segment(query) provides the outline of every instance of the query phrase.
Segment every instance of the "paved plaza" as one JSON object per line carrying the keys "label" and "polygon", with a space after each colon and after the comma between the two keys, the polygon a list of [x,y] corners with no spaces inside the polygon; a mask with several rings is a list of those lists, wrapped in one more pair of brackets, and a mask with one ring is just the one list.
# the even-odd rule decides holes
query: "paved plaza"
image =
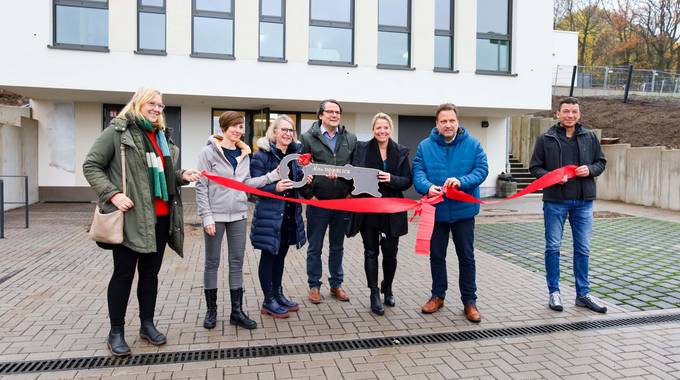
{"label": "paved plaza", "polygon": [[[202,360],[172,364],[111,366],[87,370],[26,373],[7,378],[126,378],[131,379],[242,378],[246,379],[331,378],[356,379],[373,378],[444,379],[455,378],[680,378],[680,322],[644,323],[651,317],[680,315],[680,213],[597,201],[591,265],[592,291],[606,302],[610,313],[601,315],[573,306],[574,296],[568,231],[563,245],[562,292],[566,305],[564,313],[549,311],[542,264],[543,234],[540,198],[531,197],[484,208],[477,222],[478,304],[484,320],[479,325],[466,322],[457,290],[457,263],[452,243],[448,251],[449,290],[444,308],[433,315],[420,314],[420,307],[429,297],[430,278],[428,257],[414,255],[415,227],[401,240],[395,290],[397,305],[380,317],[370,313],[363,266],[361,238],[345,240],[345,285],[352,300],[345,304],[330,298],[327,285],[321,288],[324,302],[315,306],[306,300],[305,248],[289,252],[284,280],[288,294],[303,305],[300,311],[281,321],[259,315],[258,303],[263,299],[257,277],[258,253],[248,246],[245,269],[245,308],[258,323],[258,330],[238,329],[228,324],[229,303],[224,266],[220,272],[217,328],[208,332],[201,326],[205,308],[202,286],[203,238],[193,205],[186,207],[187,235],[184,260],[167,250],[160,276],[156,323],[168,336],[168,344],[159,348],[139,339],[138,304],[133,292],[127,315],[126,336],[134,354],[169,353],[320,342],[361,341],[371,338],[471,332],[470,339],[440,343],[407,344],[371,349],[356,348],[325,353],[276,355],[243,359]],[[91,204],[39,204],[31,207],[31,228],[21,228],[23,214],[18,209],[7,213],[6,239],[0,241],[0,365],[38,360],[108,356],[104,340],[108,331],[106,289],[112,266],[111,253],[100,249],[85,236],[93,208]],[[547,333],[534,327],[623,320],[639,318],[639,323],[603,328],[577,328]],[[512,336],[492,333],[521,327],[528,332]]]}

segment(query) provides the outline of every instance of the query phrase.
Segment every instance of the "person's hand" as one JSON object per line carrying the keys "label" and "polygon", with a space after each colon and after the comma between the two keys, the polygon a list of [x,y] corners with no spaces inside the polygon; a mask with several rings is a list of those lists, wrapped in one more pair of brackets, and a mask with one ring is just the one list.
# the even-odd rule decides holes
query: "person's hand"
{"label": "person's hand", "polygon": [[311,184],[313,180],[313,175],[309,175],[306,177],[307,183],[307,184]]}
{"label": "person's hand", "polygon": [[110,199],[110,203],[111,203],[118,208],[117,209],[123,212],[125,212],[130,209],[134,207],[134,204],[131,199],[124,194],[123,193],[119,193],[115,195]]}
{"label": "person's hand", "polygon": [[455,188],[459,188],[461,184],[459,180],[457,178],[453,177],[452,177],[450,178],[449,178],[445,181],[443,186],[446,187]]}
{"label": "person's hand", "polygon": [[568,176],[566,175],[564,175],[560,183],[561,184],[563,185],[564,184],[567,182],[568,182]]}
{"label": "person's hand", "polygon": [[204,226],[204,230],[207,235],[211,236],[215,236],[216,232],[215,224],[211,224]]}
{"label": "person's hand", "polygon": [[334,180],[335,180],[339,177],[338,176],[336,171],[331,171],[326,175],[329,179]]}
{"label": "person's hand", "polygon": [[577,167],[575,171],[575,175],[578,177],[586,177],[590,175],[590,173],[589,169],[587,165],[584,165]]}
{"label": "person's hand", "polygon": [[442,192],[442,188],[439,186],[432,185],[429,189],[428,193],[428,197],[434,197],[439,196]]}
{"label": "person's hand", "polygon": [[276,191],[280,193],[293,188],[293,182],[288,179],[284,179],[277,182],[275,187]]}
{"label": "person's hand", "polygon": [[199,180],[202,175],[201,172],[195,169],[187,169],[182,173],[182,177],[183,181],[188,182],[194,182],[198,180]]}
{"label": "person's hand", "polygon": [[391,174],[387,172],[379,171],[378,176],[379,183],[380,182],[390,182],[391,178]]}

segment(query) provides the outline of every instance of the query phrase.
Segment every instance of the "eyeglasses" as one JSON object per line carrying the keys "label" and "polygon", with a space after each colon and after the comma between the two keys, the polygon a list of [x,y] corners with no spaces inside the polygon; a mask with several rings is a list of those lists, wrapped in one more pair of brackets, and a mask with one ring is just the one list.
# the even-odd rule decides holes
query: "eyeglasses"
{"label": "eyeglasses", "polygon": [[149,102],[148,105],[152,107],[152,109],[158,108],[159,110],[163,111],[165,107],[165,105],[161,103]]}
{"label": "eyeglasses", "polygon": [[291,128],[279,128],[279,131],[282,133],[286,133],[293,134],[295,130]]}
{"label": "eyeglasses", "polygon": [[328,114],[335,115],[341,115],[341,111],[331,110],[324,110],[323,112]]}

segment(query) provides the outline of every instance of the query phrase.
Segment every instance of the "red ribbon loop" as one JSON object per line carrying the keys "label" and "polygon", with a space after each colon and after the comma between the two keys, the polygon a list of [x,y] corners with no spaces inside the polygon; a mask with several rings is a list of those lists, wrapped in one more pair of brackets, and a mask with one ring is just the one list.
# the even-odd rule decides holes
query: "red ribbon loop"
{"label": "red ribbon loop", "polygon": [[306,153],[304,154],[300,154],[299,159],[298,157],[298,162],[301,166],[305,166],[311,163],[311,155],[310,153]]}

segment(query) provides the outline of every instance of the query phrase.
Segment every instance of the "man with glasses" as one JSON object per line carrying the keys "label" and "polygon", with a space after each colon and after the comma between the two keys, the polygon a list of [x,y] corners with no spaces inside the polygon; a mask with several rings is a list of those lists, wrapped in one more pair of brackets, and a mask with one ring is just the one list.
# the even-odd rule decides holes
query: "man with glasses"
{"label": "man with glasses", "polygon": [[[342,287],[343,279],[343,272],[342,263],[344,252],[345,227],[349,220],[349,213],[342,211],[337,211],[307,206],[306,216],[307,222],[307,236],[309,244],[307,254],[307,270],[310,302],[317,304],[321,302],[320,290],[322,273],[322,266],[321,255],[324,238],[327,228],[329,232],[329,260],[328,267],[330,275],[329,282],[331,295],[341,301],[349,301],[349,296]],[[318,120],[314,122],[308,131],[301,136],[302,153],[310,153],[312,162],[317,163],[342,166],[351,162],[357,140],[356,136],[340,124],[342,109],[339,103],[332,99],[322,100],[317,113]],[[303,195],[307,198],[314,198],[322,200],[347,198],[352,188],[352,183],[332,175],[326,176],[315,176],[311,185],[304,188]]]}

